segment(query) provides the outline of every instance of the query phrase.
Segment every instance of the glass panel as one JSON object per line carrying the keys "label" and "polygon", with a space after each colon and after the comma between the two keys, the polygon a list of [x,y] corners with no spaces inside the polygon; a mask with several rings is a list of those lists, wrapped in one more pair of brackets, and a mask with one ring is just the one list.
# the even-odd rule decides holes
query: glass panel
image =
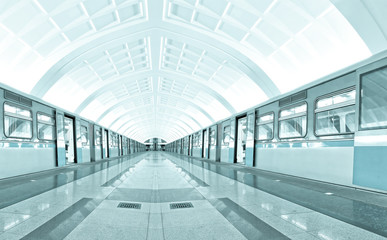
{"label": "glass panel", "polygon": [[32,121],[17,118],[8,116],[4,116],[4,127],[5,135],[8,137],[21,138],[26,138],[31,139],[32,137]]}
{"label": "glass panel", "polygon": [[350,133],[354,131],[355,123],[355,105],[345,107],[341,108],[322,112],[316,114],[316,135],[328,135],[337,134]]}
{"label": "glass panel", "polygon": [[258,126],[257,133],[257,139],[260,140],[268,140],[273,138],[273,123],[266,123],[268,124],[263,124]]}
{"label": "glass panel", "polygon": [[42,114],[37,113],[39,114],[37,114],[38,121],[52,124],[55,124],[55,121],[53,117]]}
{"label": "glass panel", "polygon": [[55,140],[55,127],[52,125],[50,125],[42,123],[38,123],[38,138],[42,140]]}
{"label": "glass panel", "polygon": [[88,130],[86,126],[81,126],[81,138],[82,146],[88,146],[89,142]]}
{"label": "glass panel", "polygon": [[258,123],[259,123],[267,121],[273,121],[274,117],[274,113],[269,113],[271,114],[264,115],[259,117],[258,119]]}
{"label": "glass panel", "polygon": [[225,126],[223,130],[223,145],[224,145],[228,146],[230,139],[230,133],[231,127],[229,126]]}
{"label": "glass panel", "polygon": [[215,146],[216,144],[216,135],[215,137],[216,131],[215,130],[211,130],[210,133],[210,144],[211,146]]}
{"label": "glass panel", "polygon": [[307,108],[306,102],[305,104],[300,105],[289,109],[285,109],[280,111],[280,117],[284,117],[289,116],[300,113],[304,113],[305,112],[306,114]]}
{"label": "glass panel", "polygon": [[279,137],[282,138],[289,138],[302,137],[306,135],[306,129],[307,123],[306,125],[307,120],[306,116],[300,116],[302,117],[290,118],[292,119],[281,120],[279,123]]}
{"label": "glass panel", "polygon": [[10,113],[25,117],[32,118],[32,114],[30,110],[23,109],[15,106],[9,105],[6,102],[4,105],[4,110],[5,114]]}
{"label": "glass panel", "polygon": [[100,128],[99,130],[98,128],[95,132],[95,144],[96,146],[101,144],[102,140],[102,136]]}
{"label": "glass panel", "polygon": [[332,96],[322,99],[318,100],[316,106],[318,108],[329,106],[337,104],[348,101],[355,100],[356,95],[356,91],[354,90],[347,92]]}
{"label": "glass panel", "polygon": [[361,77],[361,83],[360,116],[360,128],[386,128],[387,126],[387,67],[379,70],[366,74]]}

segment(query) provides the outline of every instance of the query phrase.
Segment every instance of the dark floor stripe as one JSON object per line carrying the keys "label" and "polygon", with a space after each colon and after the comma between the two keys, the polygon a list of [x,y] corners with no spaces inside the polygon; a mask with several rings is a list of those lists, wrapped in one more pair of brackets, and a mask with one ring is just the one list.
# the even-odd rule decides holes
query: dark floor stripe
{"label": "dark floor stripe", "polygon": [[[108,181],[101,185],[101,187],[116,187],[122,183],[122,182],[128,177],[124,175],[126,175],[127,175],[130,170],[130,169],[134,168],[134,164],[131,165],[131,166],[127,168],[123,171]],[[119,183],[116,183],[116,181],[122,178],[124,176],[125,176]]]}
{"label": "dark floor stripe", "polygon": [[176,165],[177,168],[180,168],[183,173],[188,176],[191,180],[188,180],[186,179],[189,183],[195,187],[201,186],[202,187],[206,187],[210,186],[208,184],[197,177],[184,169],[183,167],[179,166]]}
{"label": "dark floor stripe", "polygon": [[[11,180],[4,180],[0,185],[0,209],[4,208],[19,202],[30,198],[77,180],[124,162],[127,161],[139,161],[139,158],[143,153],[136,154],[122,157],[111,160],[104,160],[100,162],[95,162],[88,164],[75,165],[65,168],[57,169],[29,177],[25,176],[21,177],[22,180],[15,178]],[[28,179],[33,179],[36,180],[32,182]],[[13,181],[13,184],[8,183]]]}
{"label": "dark floor stripe", "polygon": [[264,239],[262,240],[273,239],[279,240],[284,239],[290,239],[257,217],[246,210],[236,203],[231,200],[227,198],[220,198],[218,199],[212,199],[208,200],[226,219],[248,239]]}
{"label": "dark floor stripe", "polygon": [[89,198],[83,198],[53,218],[22,238],[24,240],[30,239],[33,240],[38,240],[63,239],[72,231],[102,202],[102,200],[93,199]]}
{"label": "dark floor stripe", "polygon": [[[248,173],[241,171],[245,167],[221,163],[204,160],[195,159],[191,157],[170,154],[181,161],[186,163],[195,165],[245,184],[291,202],[329,216],[347,223],[372,232],[382,236],[387,237],[387,229],[385,224],[387,221],[387,208],[381,206],[336,195],[329,196],[324,194],[324,192],[316,191],[317,187],[321,185],[315,181],[315,188],[310,185],[307,188],[296,183],[301,179],[296,180],[295,182],[291,181],[285,176],[286,181],[275,182],[272,177],[268,177],[269,173],[262,174],[257,172],[252,171]],[[282,177],[276,175],[275,179],[281,179]],[[336,189],[333,185],[331,189]]]}

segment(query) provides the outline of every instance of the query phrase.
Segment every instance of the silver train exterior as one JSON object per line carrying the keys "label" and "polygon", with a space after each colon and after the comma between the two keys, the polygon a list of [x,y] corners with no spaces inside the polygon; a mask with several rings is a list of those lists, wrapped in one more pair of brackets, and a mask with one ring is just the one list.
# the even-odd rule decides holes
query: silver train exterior
{"label": "silver train exterior", "polygon": [[70,164],[75,164],[98,161],[109,158],[128,155],[136,152],[145,151],[144,145],[110,130],[97,125],[92,122],[50,105],[37,100],[32,97],[13,90],[2,87],[0,90],[0,160],[0,179],[52,169],[58,167],[64,167]]}
{"label": "silver train exterior", "polygon": [[242,164],[263,170],[347,186],[386,192],[387,188],[387,52],[383,52],[371,58],[330,75],[289,93],[268,101],[192,134],[167,145],[166,151],[222,162]]}

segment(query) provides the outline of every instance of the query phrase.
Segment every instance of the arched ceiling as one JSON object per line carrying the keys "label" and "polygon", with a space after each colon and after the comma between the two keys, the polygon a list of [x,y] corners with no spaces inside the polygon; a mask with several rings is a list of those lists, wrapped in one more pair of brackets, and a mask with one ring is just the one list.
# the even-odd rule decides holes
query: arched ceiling
{"label": "arched ceiling", "polygon": [[384,17],[387,7],[387,2],[383,0],[258,0],[41,0],[0,1],[0,57],[1,83],[33,95],[141,142],[151,138],[162,138],[169,142],[184,136],[238,112],[242,111],[270,98],[289,91],[375,54],[386,49],[387,24]]}

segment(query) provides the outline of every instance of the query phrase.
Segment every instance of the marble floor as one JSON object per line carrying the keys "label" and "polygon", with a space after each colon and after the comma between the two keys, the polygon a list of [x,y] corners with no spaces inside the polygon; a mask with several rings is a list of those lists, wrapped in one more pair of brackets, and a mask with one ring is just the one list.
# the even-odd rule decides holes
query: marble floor
{"label": "marble floor", "polygon": [[[162,152],[146,152],[102,162],[74,165],[62,169],[33,174],[0,181],[0,239],[179,239],[220,239],[224,240],[251,239],[326,239],[387,239],[387,195],[352,189],[288,176],[265,172],[239,165],[225,164]],[[120,203],[127,203],[130,208],[118,207]]]}

